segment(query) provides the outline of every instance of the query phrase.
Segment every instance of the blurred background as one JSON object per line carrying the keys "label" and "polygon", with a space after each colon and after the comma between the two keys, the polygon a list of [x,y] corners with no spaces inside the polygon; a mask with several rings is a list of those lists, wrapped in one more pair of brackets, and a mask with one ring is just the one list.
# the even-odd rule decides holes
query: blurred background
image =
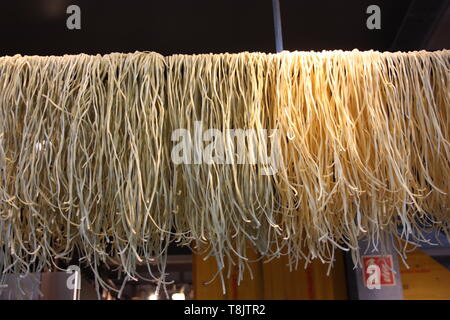
{"label": "blurred background", "polygon": [[[271,52],[275,50],[272,0],[170,0],[160,1],[138,0],[16,0],[0,2],[0,55],[55,55],[85,53],[90,54],[104,54],[113,52],[155,51],[165,55],[180,53],[214,53],[252,51]],[[282,30],[285,50],[321,50],[326,49],[395,50],[438,49],[449,46],[449,19],[448,0],[348,0],[344,1],[322,0],[306,1],[280,0]],[[381,30],[370,30],[365,26],[368,15],[365,11],[369,5],[378,5],[381,10]],[[67,15],[66,10],[69,5],[78,5],[81,10],[81,30],[69,30],[66,26]]]}
{"label": "blurred background", "polygon": [[[20,54],[25,55],[103,54],[114,52],[154,51],[164,55],[253,51],[276,52],[272,0],[170,0],[160,1],[138,0],[32,0],[1,1],[0,8],[0,56]],[[426,49],[431,50],[449,48],[450,12],[449,2],[442,0],[321,0],[307,1],[279,0],[284,50],[358,50],[401,51]],[[345,299],[358,297],[354,284],[354,270],[343,253],[339,258],[330,276],[326,277],[327,267],[316,263],[305,269],[288,272],[284,258],[264,264],[260,261],[253,265],[253,280],[246,274],[246,280],[237,286],[237,270],[232,270],[230,278],[226,280],[227,293],[223,294],[221,281],[217,279],[207,286],[207,282],[214,278],[216,267],[213,257],[205,261],[202,255],[192,255],[189,249],[171,246],[167,266],[167,292],[156,297],[156,285],[145,266],[141,267],[142,279],[127,280],[114,263],[99,267],[100,276],[113,290],[98,289],[102,299],[264,299]],[[399,265],[404,299],[445,298],[450,300],[450,248],[438,234],[444,244],[426,247],[412,253],[409,268]],[[24,288],[17,288],[13,277],[6,282],[10,289],[0,292],[0,300],[19,296],[25,299],[96,299],[96,286],[91,270],[81,268],[81,291],[67,291],[66,283],[70,275],[63,272],[59,276],[48,276],[59,272],[54,269],[45,274],[31,275],[23,281]],[[368,17],[366,10],[369,5],[378,5],[381,11],[381,29],[369,30],[366,25]],[[65,24],[69,16],[66,9],[71,5],[78,5],[81,13],[81,30],[69,30]],[[71,263],[60,263],[61,270],[79,262],[75,255]],[[159,270],[151,270],[155,275],[159,275]],[[433,240],[437,243],[436,236],[430,235]]]}

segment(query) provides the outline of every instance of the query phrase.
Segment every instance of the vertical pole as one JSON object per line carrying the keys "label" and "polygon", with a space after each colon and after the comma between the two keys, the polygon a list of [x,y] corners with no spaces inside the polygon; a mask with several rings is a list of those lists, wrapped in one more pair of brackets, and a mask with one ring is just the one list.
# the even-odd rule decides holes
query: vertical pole
{"label": "vertical pole", "polygon": [[282,27],[281,22],[281,17],[279,0],[272,0],[273,12],[274,22],[275,42],[276,52],[280,52],[283,51]]}

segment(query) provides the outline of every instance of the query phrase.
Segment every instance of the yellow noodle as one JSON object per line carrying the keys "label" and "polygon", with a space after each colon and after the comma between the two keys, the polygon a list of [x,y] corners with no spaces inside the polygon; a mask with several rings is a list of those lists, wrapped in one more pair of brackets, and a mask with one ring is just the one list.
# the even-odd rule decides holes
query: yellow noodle
{"label": "yellow noodle", "polygon": [[[76,251],[81,263],[91,267],[101,287],[110,287],[99,275],[99,266],[104,263],[118,265],[129,280],[143,277],[136,272],[137,264],[158,265],[159,275],[150,275],[163,285],[168,245],[174,242],[217,259],[219,277],[230,275],[229,265],[238,264],[239,281],[248,263],[247,248],[252,247],[267,261],[286,253],[292,267],[317,259],[333,265],[336,249],[350,251],[356,264],[359,260],[358,240],[365,237],[380,249],[384,247],[386,232],[394,234],[396,240],[426,241],[424,232],[443,231],[449,239],[450,209],[449,193],[450,159],[450,51],[395,53],[344,51],[179,55],[164,57],[155,53],[112,54],[101,56],[78,55],[58,57],[17,56],[0,58],[0,273],[28,273],[56,267],[56,259],[69,261]],[[259,156],[267,149],[267,138],[258,132],[276,128],[277,155],[280,162],[275,175],[264,175],[262,163],[249,163],[250,155],[243,156],[247,163],[207,163],[175,164],[170,157],[175,142],[170,139],[174,130],[185,129],[192,134],[199,120],[205,129],[215,129],[222,133],[230,129],[253,130],[258,133],[245,145]],[[406,252],[399,241],[395,247],[403,256]],[[241,156],[230,152],[234,160]]]}

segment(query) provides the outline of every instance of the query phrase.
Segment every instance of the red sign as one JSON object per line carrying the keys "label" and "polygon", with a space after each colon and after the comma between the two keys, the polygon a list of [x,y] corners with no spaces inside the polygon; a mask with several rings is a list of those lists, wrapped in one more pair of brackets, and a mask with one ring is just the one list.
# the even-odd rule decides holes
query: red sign
{"label": "red sign", "polygon": [[393,260],[392,255],[375,255],[371,256],[362,256],[363,272],[364,285],[370,289],[379,289],[383,286],[391,286],[395,285],[395,276],[393,270]]}

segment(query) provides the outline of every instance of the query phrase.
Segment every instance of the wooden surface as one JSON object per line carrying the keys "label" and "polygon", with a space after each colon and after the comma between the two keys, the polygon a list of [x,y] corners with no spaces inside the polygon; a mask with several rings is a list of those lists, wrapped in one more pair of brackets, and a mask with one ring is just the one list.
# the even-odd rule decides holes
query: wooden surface
{"label": "wooden surface", "polygon": [[[305,270],[303,265],[299,265],[297,270],[289,271],[288,263],[286,255],[265,264],[261,261],[250,264],[253,275],[252,280],[248,271],[245,272],[244,279],[238,287],[237,282],[237,268],[232,269],[230,278],[223,277],[227,293],[223,293],[220,277],[213,281],[209,285],[205,285],[214,275],[217,269],[217,265],[213,258],[203,261],[204,256],[194,255],[193,281],[196,299],[273,299],[277,300],[306,299],[314,300],[323,299],[347,299],[343,256],[338,254],[335,264],[328,277],[326,274],[328,266],[323,264],[316,260]],[[416,250],[408,254],[407,261],[409,268],[400,262],[400,270],[405,300],[420,299],[450,299],[450,271],[420,250]],[[249,258],[257,258],[256,254],[249,252]]]}
{"label": "wooden surface", "polygon": [[450,299],[450,271],[419,249],[417,249],[408,254],[407,264],[409,265],[409,269],[402,263],[400,263],[400,270],[404,293],[404,299],[408,300],[425,299],[423,300],[434,299],[441,299],[446,300]]}
{"label": "wooden surface", "polygon": [[[204,262],[202,255],[194,255],[193,279],[195,299],[272,299],[279,300],[302,299],[347,299],[343,257],[339,252],[334,267],[328,277],[326,274],[328,266],[323,264],[316,260],[306,269],[300,264],[297,270],[289,271],[287,257],[283,256],[266,263],[260,261],[249,264],[254,278],[250,279],[250,275],[247,270],[239,286],[237,282],[238,271],[236,267],[232,267],[230,279],[225,277],[226,294],[222,290],[222,285],[219,276],[208,285],[204,285],[214,276],[217,269],[216,263],[211,257]],[[248,252],[248,257],[255,260],[258,256],[254,252]]]}

